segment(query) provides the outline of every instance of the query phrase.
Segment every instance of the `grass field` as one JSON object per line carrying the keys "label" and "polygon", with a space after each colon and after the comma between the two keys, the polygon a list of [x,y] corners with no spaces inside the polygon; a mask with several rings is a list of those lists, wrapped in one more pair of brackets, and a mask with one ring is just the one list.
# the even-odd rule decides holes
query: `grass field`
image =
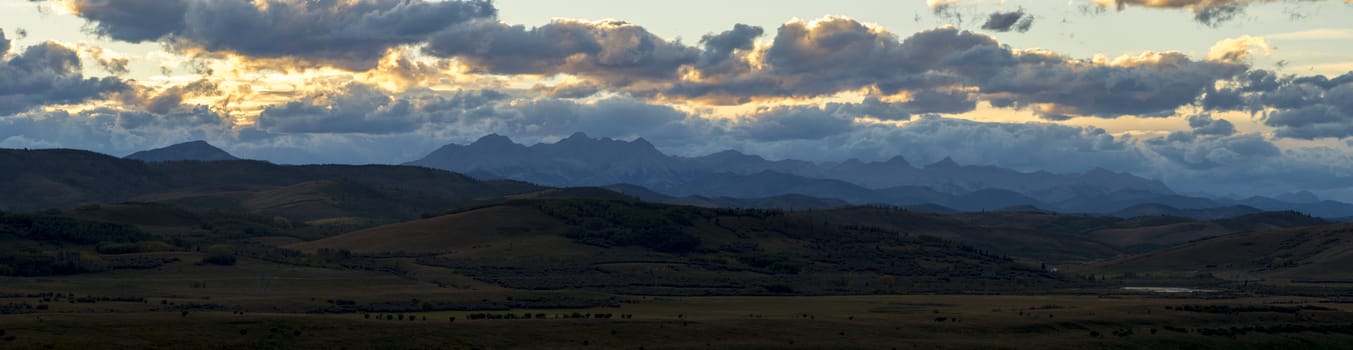
{"label": "grass field", "polygon": [[[1166,309],[1191,305],[1253,306],[1278,308],[1317,304],[1315,299],[1273,298],[1210,300],[1132,296],[1110,298],[1075,296],[850,296],[842,297],[708,297],[686,298],[640,297],[614,308],[490,311],[497,314],[531,314],[533,319],[470,320],[471,312],[399,313],[399,320],[378,320],[384,313],[315,315],[217,312],[134,312],[78,313],[58,311],[0,317],[5,348],[297,348],[602,349],[892,349],[990,348],[995,349],[1185,349],[1200,348],[1265,349],[1273,348],[1336,349],[1353,345],[1353,314],[1338,310],[1302,311],[1250,311],[1220,314]],[[1298,323],[1307,327],[1328,326],[1324,331],[1292,329],[1266,333],[1260,331],[1236,332],[1240,327],[1278,327]],[[616,316],[609,319],[558,319],[558,315],[608,313]]]}
{"label": "grass field", "polygon": [[404,274],[284,265],[244,257],[230,267],[196,265],[201,253],[164,252],[181,260],[158,268],[56,277],[0,277],[0,349],[186,348],[469,349],[1189,349],[1202,348],[1255,349],[1285,348],[1334,349],[1353,347],[1353,305],[1330,299],[1302,297],[1248,297],[1234,293],[1202,294],[1145,294],[1108,289],[1037,295],[915,295],[682,297],[619,295],[573,290],[514,290],[470,279],[450,269],[410,264]]}

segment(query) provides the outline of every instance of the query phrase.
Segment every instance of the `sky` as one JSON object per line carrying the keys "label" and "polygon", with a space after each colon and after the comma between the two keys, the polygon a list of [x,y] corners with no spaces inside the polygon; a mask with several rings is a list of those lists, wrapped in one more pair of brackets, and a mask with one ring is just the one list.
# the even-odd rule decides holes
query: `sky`
{"label": "sky", "polygon": [[996,165],[1027,171],[1077,172],[1099,167],[1162,180],[1180,192],[1239,197],[1309,191],[1326,198],[1353,201],[1353,6],[1353,0],[990,0],[690,1],[540,0],[459,1],[381,0],[0,0],[0,148],[82,148],[118,156],[200,138],[242,157],[285,163],[404,163],[449,143],[468,143],[493,132],[526,144],[555,141],[576,132],[620,139],[644,138],[671,155],[696,156],[731,149],[770,158],[820,161],[881,160],[902,156],[918,166],[951,157],[961,164]]}

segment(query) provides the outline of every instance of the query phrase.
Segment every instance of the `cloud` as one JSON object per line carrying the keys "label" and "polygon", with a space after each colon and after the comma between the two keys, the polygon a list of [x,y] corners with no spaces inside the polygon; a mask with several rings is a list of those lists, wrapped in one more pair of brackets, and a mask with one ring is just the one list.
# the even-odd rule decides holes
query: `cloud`
{"label": "cloud", "polygon": [[[1163,117],[1173,115],[1176,108],[1191,104],[1219,80],[1227,80],[1247,70],[1246,51],[1225,51],[1224,60],[1194,60],[1179,52],[1146,52],[1140,55],[1115,58],[1077,59],[1046,51],[1013,49],[988,36],[949,27],[921,31],[901,40],[887,31],[846,18],[832,17],[813,22],[793,21],[780,27],[773,43],[748,59],[758,59],[739,70],[700,73],[701,79],[679,81],[652,93],[661,97],[716,101],[725,104],[741,104],[759,98],[830,96],[844,91],[871,90],[883,95],[906,93],[918,96],[940,96],[946,91],[971,90],[973,94],[954,94],[964,103],[936,105],[928,109],[924,103],[915,103],[912,113],[959,113],[972,110],[973,100],[986,100],[998,107],[1030,109],[1050,120],[1074,117],[1116,117],[1128,115]],[[1234,45],[1257,45],[1262,39],[1243,39]]]}
{"label": "cloud", "polygon": [[852,119],[821,108],[800,106],[778,106],[760,110],[747,120],[739,124],[734,132],[755,141],[816,140],[850,131],[853,123]]}
{"label": "cloud", "polygon": [[168,35],[185,31],[184,15],[190,6],[198,1],[188,0],[74,0],[69,2],[71,9],[80,16],[91,22],[93,32],[113,39],[137,43],[157,40]]}
{"label": "cloud", "polygon": [[723,74],[735,70],[745,70],[749,69],[745,60],[734,56],[739,52],[746,53],[755,48],[755,40],[764,34],[764,29],[760,27],[741,24],[736,24],[733,29],[717,34],[709,34],[702,37],[700,41],[704,50],[697,64],[698,69],[716,74]]}
{"label": "cloud", "polygon": [[1267,35],[1262,37],[1273,40],[1340,40],[1353,39],[1353,29],[1314,29],[1308,30]]}
{"label": "cloud", "polygon": [[27,47],[24,51],[5,60],[0,57],[0,86],[0,116],[25,111],[34,107],[58,104],[75,104],[106,95],[131,89],[127,83],[113,77],[97,78],[85,78],[81,72],[82,65],[79,56],[74,50],[53,42],[46,42]]}
{"label": "cloud", "polygon": [[0,29],[0,61],[5,57],[12,45],[12,41],[7,38],[3,30],[4,29]]}
{"label": "cloud", "polygon": [[467,114],[507,97],[495,92],[462,92],[447,96],[418,95],[412,96],[392,96],[375,87],[358,83],[349,83],[334,90],[317,91],[299,100],[267,107],[257,118],[255,128],[269,133],[288,134],[361,134],[374,135],[407,133],[436,122],[463,118]]}
{"label": "cloud", "polygon": [[781,26],[773,42],[747,58],[757,60],[744,65],[744,69],[712,72],[701,71],[701,80],[679,81],[655,93],[671,98],[709,99],[739,104],[756,97],[817,97],[866,88],[875,89],[888,96],[907,90],[954,87],[963,83],[963,77],[950,71],[934,69],[944,59],[967,51],[997,47],[995,40],[989,37],[948,27],[920,32],[900,42],[892,33],[847,18],[830,17],[813,22],[792,21]]}
{"label": "cloud", "polygon": [[0,118],[0,147],[50,148],[55,147],[87,149],[119,156],[143,149],[198,139],[220,139],[220,135],[230,132],[230,124],[225,117],[214,113],[203,107],[196,107],[158,115],[140,111],[133,111],[104,108],[98,108],[75,113],[64,111],[40,112],[36,111]]}
{"label": "cloud", "polygon": [[548,86],[541,84],[537,84],[532,87],[532,91],[546,97],[567,98],[585,98],[596,94],[602,91],[604,87],[598,84],[588,81],[578,81],[576,82],[567,82]]}
{"label": "cloud", "polygon": [[[261,59],[299,59],[353,69],[371,69],[395,46],[427,41],[422,53],[465,63],[472,72],[500,75],[568,75],[581,81],[538,90],[550,96],[578,98],[609,90],[658,101],[690,100],[712,104],[746,104],[760,99],[810,98],[862,91],[878,97],[910,96],[907,113],[960,113],[974,110],[977,101],[985,100],[996,106],[1029,109],[1052,121],[1074,117],[1168,116],[1178,107],[1194,102],[1214,83],[1244,71],[1250,47],[1263,44],[1262,39],[1245,37],[1217,44],[1215,59],[1195,61],[1180,53],[1152,53],[1114,59],[1076,59],[1044,51],[1012,49],[989,36],[948,27],[922,31],[901,39],[884,29],[848,18],[830,17],[811,22],[793,21],[780,26],[772,42],[759,46],[754,41],[765,33],[762,28],[740,24],[727,31],[704,36],[697,47],[664,39],[631,22],[560,19],[536,28],[508,25],[493,18],[494,10],[489,2],[425,2],[408,0],[320,1],[267,0],[250,3],[195,0],[181,0],[187,23],[154,37],[186,52],[239,54]],[[101,3],[105,6],[78,7],[81,15],[99,24],[106,35],[135,40],[131,33],[155,32],[118,20],[145,3],[128,0],[79,0],[86,4]],[[1020,30],[1022,20],[1033,18],[1022,10],[995,16],[997,27]]]}
{"label": "cloud", "polygon": [[125,108],[141,110],[151,114],[167,114],[188,109],[198,108],[198,106],[184,104],[185,100],[196,97],[215,96],[220,93],[217,85],[206,79],[201,79],[182,85],[174,85],[157,90],[139,86],[132,90],[114,97]]}
{"label": "cloud", "polygon": [[1151,150],[1175,163],[1194,169],[1206,169],[1224,167],[1233,167],[1246,164],[1251,164],[1269,158],[1281,155],[1280,150],[1275,145],[1256,134],[1198,137],[1194,137],[1194,135],[1174,133],[1171,137],[1149,139],[1146,143]]}
{"label": "cloud", "polygon": [[76,14],[91,22],[94,32],[113,39],[131,42],[163,41],[178,51],[193,54],[236,54],[252,58],[279,59],[295,59],[353,70],[371,69],[387,51],[397,46],[422,42],[430,34],[473,19],[494,17],[497,11],[488,0],[430,2],[418,0],[321,0],[317,1],[293,0],[225,1],[199,0],[71,0],[72,7]]}
{"label": "cloud", "polygon": [[1215,135],[1226,136],[1236,134],[1236,129],[1232,123],[1223,119],[1214,119],[1209,115],[1204,114],[1187,117],[1187,120],[1193,133],[1197,135]]}
{"label": "cloud", "polygon": [[602,80],[613,86],[624,86],[645,80],[670,80],[676,78],[679,68],[696,63],[701,54],[700,50],[658,37],[640,26],[626,22],[610,20],[597,22],[578,20],[559,19],[543,26],[529,29],[488,20],[477,21],[456,26],[432,37],[424,51],[437,57],[456,57],[485,72],[499,74],[528,74],[551,75],[563,73],[589,77]]}
{"label": "cloud", "polygon": [[927,7],[934,9],[938,9],[959,4],[962,0],[926,0]]}
{"label": "cloud", "polygon": [[[1347,138],[1353,135],[1353,113],[1347,109],[1325,104],[1318,104],[1310,106],[1282,110],[1272,114],[1264,121],[1266,125],[1277,127],[1276,136],[1303,139],[1336,138]],[[1339,92],[1348,95],[1347,90]]]}
{"label": "cloud", "polygon": [[1281,76],[1271,71],[1255,70],[1242,77],[1231,82],[1229,86],[1209,92],[1203,103],[1204,107],[1213,110],[1243,110],[1265,114],[1263,121],[1265,125],[1276,128],[1275,135],[1279,137],[1305,139],[1335,138],[1339,139],[1353,137],[1353,71],[1330,79],[1322,75],[1310,76]]}
{"label": "cloud", "polygon": [[1195,61],[1180,53],[1171,52],[1161,53],[1148,52],[1137,56],[1125,56],[1110,60],[1076,60],[1044,52],[1025,51],[1017,56],[1019,63],[977,82],[986,98],[999,102],[993,104],[1030,108],[1044,117],[1077,116],[1116,117],[1126,115],[1150,117],[1169,117],[1179,107],[1191,104],[1218,80],[1228,79],[1245,71],[1248,67],[1237,63],[1210,61]]}
{"label": "cloud", "polygon": [[[1206,25],[1214,26],[1232,19],[1244,13],[1246,7],[1254,5],[1284,1],[1289,2],[1318,2],[1324,0],[1163,0],[1094,0],[1096,4],[1104,8],[1113,7],[1120,11],[1128,7],[1137,7],[1175,9],[1186,9],[1194,13],[1195,20]],[[1346,4],[1353,0],[1343,0]]]}
{"label": "cloud", "polygon": [[1016,11],[1006,12],[995,12],[990,14],[986,22],[982,25],[982,29],[991,30],[999,32],[1008,32],[1012,30],[1022,33],[1031,29],[1034,21],[1034,16],[1026,12],[1022,9]]}
{"label": "cloud", "polygon": [[1235,38],[1224,39],[1219,41],[1210,48],[1207,59],[1212,61],[1229,62],[1244,62],[1248,60],[1255,48],[1263,55],[1267,56],[1271,54],[1274,48],[1262,37],[1254,37],[1246,35]]}
{"label": "cloud", "polygon": [[131,59],[105,49],[99,46],[86,44],[81,44],[77,46],[81,52],[85,54],[106,71],[115,75],[123,75],[129,73],[129,66]]}

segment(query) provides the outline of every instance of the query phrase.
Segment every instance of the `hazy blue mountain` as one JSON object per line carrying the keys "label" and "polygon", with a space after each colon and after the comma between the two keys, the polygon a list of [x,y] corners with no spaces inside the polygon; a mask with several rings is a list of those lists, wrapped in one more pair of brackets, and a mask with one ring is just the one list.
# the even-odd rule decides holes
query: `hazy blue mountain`
{"label": "hazy blue mountain", "polygon": [[[1301,199],[1303,202],[1291,202],[1275,198],[1256,196],[1234,202],[1235,204],[1244,205],[1253,207],[1268,211],[1293,210],[1324,218],[1336,218],[1353,216],[1353,204],[1329,200],[1321,200],[1313,196]],[[1306,201],[1310,198],[1315,198],[1315,201]]]}
{"label": "hazy blue mountain", "polygon": [[447,145],[410,164],[453,171],[484,179],[511,179],[558,187],[632,185],[666,197],[659,202],[681,201],[710,206],[728,205],[715,199],[761,199],[790,195],[839,200],[852,204],[882,204],[894,206],[936,205],[963,211],[995,210],[1023,206],[1068,213],[1113,213],[1144,204],[1157,204],[1181,210],[1196,210],[1243,205],[1266,210],[1296,210],[1323,217],[1342,217],[1353,215],[1353,205],[1321,200],[1308,193],[1284,194],[1283,199],[1255,198],[1239,202],[1178,194],[1162,182],[1100,168],[1081,173],[1024,172],[993,166],[961,165],[949,157],[920,167],[899,156],[883,161],[851,160],[819,163],[797,160],[771,160],[730,150],[697,157],[668,156],[642,138],[629,141],[591,137],[579,132],[557,142],[525,146],[499,135],[488,135],[468,145]]}
{"label": "hazy blue mountain", "polygon": [[1308,191],[1298,191],[1300,192],[1286,193],[1275,196],[1273,198],[1283,202],[1294,203],[1314,203],[1322,201],[1318,196]]}
{"label": "hazy blue mountain", "polygon": [[199,140],[177,144],[161,148],[136,152],[123,158],[150,162],[181,161],[207,161],[238,160],[240,159],[204,141]]}

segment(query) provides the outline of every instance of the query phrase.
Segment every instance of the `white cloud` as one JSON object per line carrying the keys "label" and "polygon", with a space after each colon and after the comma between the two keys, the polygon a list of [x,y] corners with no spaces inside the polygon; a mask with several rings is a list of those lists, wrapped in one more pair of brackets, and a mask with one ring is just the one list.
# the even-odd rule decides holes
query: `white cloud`
{"label": "white cloud", "polygon": [[1273,34],[1262,36],[1265,38],[1272,40],[1314,41],[1315,40],[1338,40],[1353,39],[1353,29],[1333,29],[1325,28],[1323,29],[1316,29],[1292,32]]}

